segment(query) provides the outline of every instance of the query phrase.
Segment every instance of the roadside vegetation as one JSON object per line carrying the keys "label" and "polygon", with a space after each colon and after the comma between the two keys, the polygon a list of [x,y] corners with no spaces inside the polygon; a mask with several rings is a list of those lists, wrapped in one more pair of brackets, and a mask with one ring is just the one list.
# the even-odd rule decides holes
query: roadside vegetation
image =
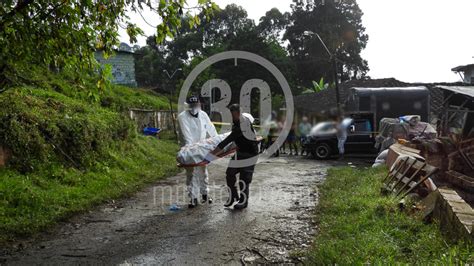
{"label": "roadside vegetation", "polygon": [[389,264],[428,264],[461,265],[474,262],[474,249],[461,243],[449,243],[441,234],[437,224],[424,224],[419,217],[399,211],[397,207],[397,202],[394,198],[382,196],[380,192],[381,179],[386,175],[386,168],[359,170],[348,168],[331,168],[325,182],[320,188],[320,200],[317,217],[319,225],[319,231],[309,255],[309,262],[316,264],[337,264],[341,265],[356,264],[374,264],[378,265]]}
{"label": "roadside vegetation", "polygon": [[95,204],[133,192],[145,184],[175,173],[175,154],[178,148],[174,141],[141,136],[137,132],[136,125],[125,115],[128,108],[168,109],[167,99],[154,93],[144,90],[111,85],[109,89],[99,92],[94,96],[89,93],[95,86],[94,82],[72,81],[57,75],[45,73],[44,83],[39,76],[35,85],[13,87],[0,94],[0,145],[9,150],[11,154],[7,167],[0,169],[0,240],[7,240],[17,236],[25,236],[39,231],[73,214],[87,209]]}

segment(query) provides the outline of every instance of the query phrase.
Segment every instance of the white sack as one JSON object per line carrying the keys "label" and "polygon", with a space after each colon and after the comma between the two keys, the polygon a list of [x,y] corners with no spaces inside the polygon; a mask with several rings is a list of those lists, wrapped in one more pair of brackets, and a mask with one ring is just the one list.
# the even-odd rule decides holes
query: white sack
{"label": "white sack", "polygon": [[[196,164],[202,162],[207,154],[211,151],[215,149],[219,143],[223,141],[231,132],[222,134],[200,141],[196,143],[184,146],[181,148],[177,155],[177,159],[179,163],[186,165],[192,164]],[[227,151],[233,148],[234,144],[232,143],[225,147],[224,151]]]}
{"label": "white sack", "polygon": [[374,168],[379,166],[385,164],[387,156],[388,156],[388,150],[389,152],[388,148],[387,150],[382,151],[377,157],[373,165],[371,166]]}

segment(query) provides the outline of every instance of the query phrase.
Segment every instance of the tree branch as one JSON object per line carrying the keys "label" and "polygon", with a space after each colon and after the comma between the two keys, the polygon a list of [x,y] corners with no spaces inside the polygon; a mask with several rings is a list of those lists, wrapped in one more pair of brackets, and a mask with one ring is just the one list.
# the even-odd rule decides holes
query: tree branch
{"label": "tree branch", "polygon": [[34,0],[26,0],[22,1],[19,1],[15,7],[2,18],[2,21],[0,21],[0,29],[3,30],[4,25],[7,21],[13,17],[18,13],[25,8],[30,4],[33,3]]}

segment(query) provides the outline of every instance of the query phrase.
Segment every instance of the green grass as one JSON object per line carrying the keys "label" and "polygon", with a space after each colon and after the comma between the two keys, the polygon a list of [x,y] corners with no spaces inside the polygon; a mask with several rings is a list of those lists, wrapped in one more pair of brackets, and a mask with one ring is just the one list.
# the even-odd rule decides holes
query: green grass
{"label": "green grass", "polygon": [[377,169],[357,170],[350,168],[334,168],[329,171],[327,179],[320,189],[321,196],[317,214],[317,219],[319,223],[319,231],[315,239],[315,244],[308,256],[310,264],[367,264],[460,264],[467,262],[474,263],[474,249],[460,243],[448,243],[441,234],[437,224],[424,224],[419,217],[407,215],[397,209],[397,201],[391,197],[380,196],[380,186],[381,180],[386,173],[386,169]]}
{"label": "green grass", "polygon": [[[129,87],[111,84],[110,87],[103,90],[97,89],[97,78],[96,73],[91,74],[75,71],[67,70],[57,73],[46,70],[40,67],[32,66],[28,71],[29,78],[34,81],[32,87],[45,91],[55,91],[67,97],[87,102],[91,105],[96,105],[118,111],[124,111],[130,108],[136,108],[160,110],[168,110],[169,106],[168,95],[161,95],[153,91],[145,89],[137,88],[130,89]],[[100,97],[98,102],[91,102],[91,93]],[[8,90],[17,90],[22,88],[15,87]]]}
{"label": "green grass", "polygon": [[128,143],[122,143],[110,149],[107,158],[97,163],[88,170],[83,171],[57,164],[52,164],[38,172],[24,174],[8,169],[0,169],[0,239],[4,240],[17,236],[24,236],[37,232],[54,223],[69,216],[74,213],[85,210],[98,203],[134,192],[145,184],[176,173],[175,159],[177,145],[172,142],[159,140],[149,137],[140,137]]}
{"label": "green grass", "polygon": [[21,236],[29,236],[75,214],[107,200],[117,198],[136,191],[144,185],[177,172],[175,156],[179,146],[173,141],[139,136],[134,123],[125,114],[128,108],[163,109],[168,107],[167,99],[149,91],[121,86],[112,86],[109,90],[100,92],[101,97],[99,101],[93,101],[87,95],[89,87],[93,92],[95,84],[66,79],[58,74],[47,72],[43,76],[37,75],[37,84],[12,88],[0,95],[0,145],[11,151],[12,155],[6,168],[0,169],[0,243]]}

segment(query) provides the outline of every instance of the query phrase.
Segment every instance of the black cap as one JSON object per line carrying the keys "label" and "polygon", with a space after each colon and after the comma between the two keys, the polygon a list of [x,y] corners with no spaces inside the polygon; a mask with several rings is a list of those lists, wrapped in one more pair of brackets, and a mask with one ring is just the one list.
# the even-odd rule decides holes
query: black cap
{"label": "black cap", "polygon": [[238,104],[233,104],[229,106],[229,110],[232,112],[241,112],[240,107],[240,105]]}
{"label": "black cap", "polygon": [[188,97],[187,102],[186,100],[187,104],[195,104],[200,103],[199,97],[198,97],[194,95],[190,95],[192,96]]}

